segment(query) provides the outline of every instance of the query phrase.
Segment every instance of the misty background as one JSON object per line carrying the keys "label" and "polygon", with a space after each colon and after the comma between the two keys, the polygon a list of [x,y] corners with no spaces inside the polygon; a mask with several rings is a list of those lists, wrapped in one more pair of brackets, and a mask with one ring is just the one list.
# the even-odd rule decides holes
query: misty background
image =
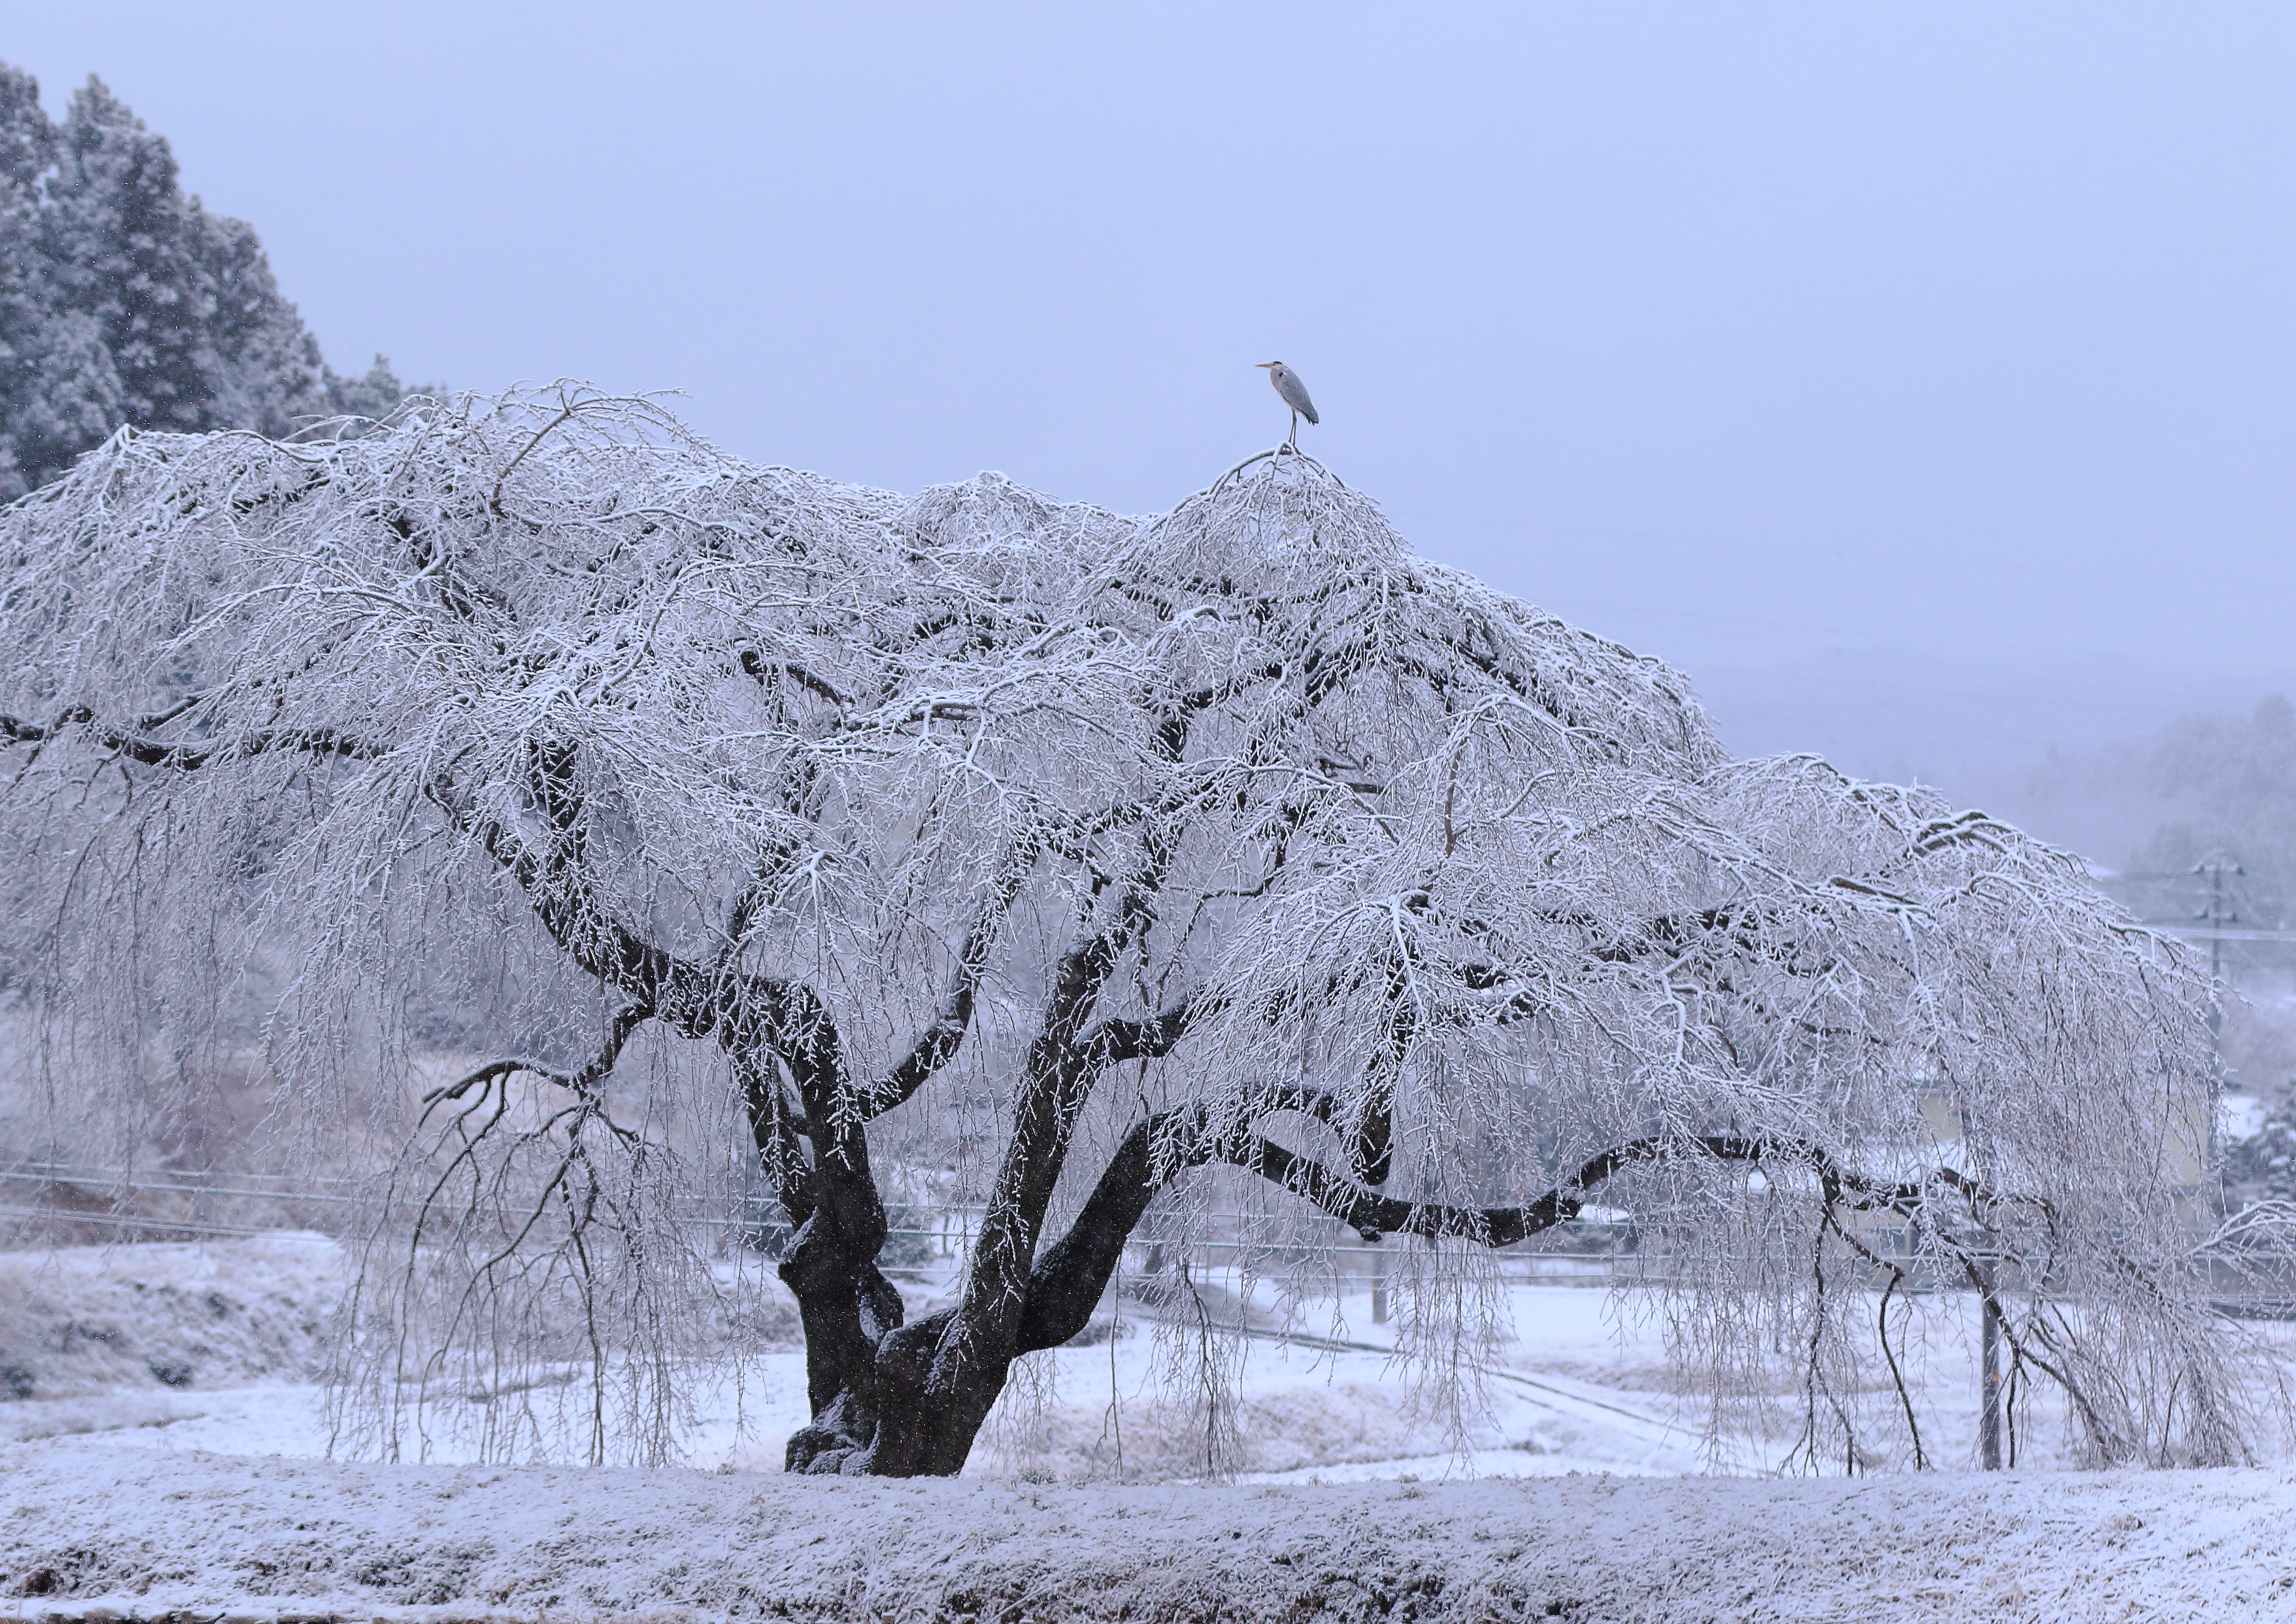
{"label": "misty background", "polygon": [[[617,390],[682,390],[681,412],[731,454],[906,489],[993,467],[1059,496],[1160,510],[1283,434],[1286,415],[1251,363],[1281,357],[1308,381],[1325,420],[1302,440],[1347,481],[1380,497],[1419,550],[1687,670],[1736,751],[1817,750],[1856,774],[1931,782],[2132,873],[2290,842],[2296,746],[2260,703],[2296,690],[2289,447],[2296,422],[2295,12],[2278,4],[1254,6],[505,5],[415,4],[384,8],[86,4],[11,16],[0,55],[38,76],[52,116],[92,71],[173,146],[187,191],[258,229],[282,291],[348,372],[383,351],[401,376],[479,389],[574,375]],[[2250,920],[2279,924],[2277,857],[2246,863]],[[2196,906],[2190,887],[2142,903],[2164,915]]]}

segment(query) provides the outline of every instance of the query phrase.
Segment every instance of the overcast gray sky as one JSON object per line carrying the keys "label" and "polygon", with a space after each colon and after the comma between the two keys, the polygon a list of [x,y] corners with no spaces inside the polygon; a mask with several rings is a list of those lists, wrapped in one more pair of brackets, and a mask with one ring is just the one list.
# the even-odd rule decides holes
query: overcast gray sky
{"label": "overcast gray sky", "polygon": [[2295,686],[2296,5],[2267,4],[1525,4],[1473,6],[672,4],[75,4],[10,8],[0,53],[38,74],[52,111],[93,70],[174,143],[191,190],[258,226],[281,279],[340,367],[387,350],[404,375],[478,388],[573,374],[617,389],[683,389],[689,418],[734,454],[906,489],[992,466],[1061,496],[1155,510],[1281,435],[1286,417],[1251,362],[1283,357],[1310,383],[1326,421],[1305,444],[1390,510],[1419,549],[1686,668],[1741,751],[1815,747],[1861,772],[1926,775],[1977,795],[2042,751]]}

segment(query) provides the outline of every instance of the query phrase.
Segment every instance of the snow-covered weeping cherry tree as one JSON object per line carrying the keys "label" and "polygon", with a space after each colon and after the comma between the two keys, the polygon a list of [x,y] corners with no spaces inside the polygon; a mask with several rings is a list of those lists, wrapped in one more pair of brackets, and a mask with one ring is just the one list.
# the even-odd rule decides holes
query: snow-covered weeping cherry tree
{"label": "snow-covered weeping cherry tree", "polygon": [[[1600,1189],[1683,1261],[1686,1344],[1726,1362],[1784,1349],[1801,1365],[1810,1459],[1857,1460],[1876,1428],[1919,1437],[1904,1383],[1873,1402],[1875,1290],[1905,1281],[1906,1235],[1932,1270],[1995,1293],[2014,1374],[2069,1393],[2089,1456],[2100,1461],[2235,1459],[2243,1451],[2238,1373],[2202,1297],[2189,1206],[2173,1174],[2210,1104],[2206,992],[2176,952],[2084,884],[2077,865],[1984,816],[1802,758],[1728,760],[1677,673],[1413,556],[1375,507],[1315,463],[1291,452],[1255,457],[1171,513],[1144,521],[1056,503],[994,476],[905,496],[725,459],[645,404],[562,391],[416,405],[364,439],[121,434],[0,521],[0,700],[16,972],[51,1024],[86,1043],[146,1043],[138,1021],[194,1022],[231,973],[273,965],[259,1042],[289,1097],[324,1100],[357,1033],[380,1032],[442,965],[486,963],[527,994],[501,1049],[429,1093],[393,1184],[396,1249],[370,1251],[359,1291],[369,1375],[400,1393],[524,1324],[519,1295],[560,1292],[598,1372],[595,1448],[664,1414],[685,1368],[664,1326],[710,1276],[678,1214],[696,1186],[664,1109],[617,1104],[618,1064],[681,1054],[690,1111],[715,1099],[794,1230],[778,1267],[803,1320],[813,1420],[788,1442],[797,1471],[919,1475],[958,1471],[1019,1357],[1075,1337],[1151,1204],[1210,1178],[1260,1192],[1270,1222],[1427,1237],[1438,1255],[1473,1258],[1570,1220]],[[909,1322],[879,1264],[888,1232],[881,1144],[936,1099],[986,1103],[997,1128],[961,1286],[952,1306]],[[1878,1349],[1893,1374],[1909,1355],[1882,1291]],[[1424,1293],[1419,1317],[1472,1313],[1472,1293]],[[1966,1136],[1940,1149],[1939,1100]]]}

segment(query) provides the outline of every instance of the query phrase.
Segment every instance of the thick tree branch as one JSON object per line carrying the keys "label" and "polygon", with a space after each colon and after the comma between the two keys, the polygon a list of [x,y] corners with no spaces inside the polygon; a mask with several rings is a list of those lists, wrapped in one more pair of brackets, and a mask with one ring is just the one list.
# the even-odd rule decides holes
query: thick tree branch
{"label": "thick tree branch", "polygon": [[1855,1204],[1903,1208],[1919,1201],[1919,1186],[1882,1184],[1841,1171],[1823,1150],[1796,1142],[1719,1136],[1692,1138],[1652,1137],[1604,1151],[1545,1194],[1525,1206],[1479,1209],[1400,1200],[1378,1194],[1314,1160],[1256,1135],[1216,1143],[1211,1152],[1218,1159],[1259,1175],[1354,1227],[1369,1242],[1387,1232],[1456,1237],[1495,1247],[1513,1243],[1576,1217],[1591,1189],[1633,1165],[1694,1153],[1728,1161],[1759,1161],[1768,1157],[1808,1166],[1837,1186],[1858,1193]]}
{"label": "thick tree branch", "polygon": [[1209,1135],[1180,1133],[1181,1125],[1195,1121],[1194,1111],[1155,1113],[1136,1124],[1119,1144],[1069,1231],[1040,1256],[1030,1272],[1019,1330],[1018,1351],[1031,1351],[1061,1345],[1083,1330],[1114,1271],[1124,1247],[1155,1194],[1182,1171],[1213,1159],[1214,1146]]}
{"label": "thick tree branch", "polygon": [[852,703],[839,689],[802,664],[784,659],[768,660],[757,650],[745,648],[740,652],[739,663],[743,673],[763,684],[770,674],[779,673],[830,704],[842,715],[852,709]]}
{"label": "thick tree branch", "polygon": [[1099,1062],[1108,1063],[1161,1058],[1169,1054],[1190,1032],[1225,1006],[1226,1000],[1217,995],[1197,993],[1157,1015],[1146,1019],[1112,1018],[1099,1021],[1078,1039],[1078,1048]]}
{"label": "thick tree branch", "polygon": [[779,1079],[777,1062],[770,1055],[736,1054],[732,1060],[758,1160],[776,1198],[793,1223],[801,1225],[810,1218],[816,1203],[813,1176],[800,1143],[800,1132],[811,1129],[792,1109]]}
{"label": "thick tree branch", "polygon": [[[234,740],[172,743],[147,737],[141,732],[97,725],[89,709],[76,706],[45,726],[0,715],[0,747],[18,743],[44,744],[77,727],[99,747],[142,765],[193,771],[219,760],[245,759],[282,750],[352,759],[376,759],[387,754],[390,747],[332,729],[297,729],[258,732]],[[188,705],[160,714],[159,721],[171,720]]]}

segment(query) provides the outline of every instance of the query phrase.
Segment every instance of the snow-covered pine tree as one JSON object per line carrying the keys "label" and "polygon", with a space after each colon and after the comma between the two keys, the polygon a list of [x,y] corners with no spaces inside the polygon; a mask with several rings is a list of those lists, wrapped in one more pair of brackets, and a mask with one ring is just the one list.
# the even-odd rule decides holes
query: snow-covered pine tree
{"label": "snow-covered pine tree", "polygon": [[293,306],[283,298],[252,226],[210,212],[183,193],[171,148],[94,78],[77,94],[61,127],[45,118],[33,77],[0,62],[0,497],[12,496],[53,478],[119,426],[181,432],[238,427],[281,437],[308,420],[345,414],[380,418],[396,405],[401,390],[385,365],[356,380],[331,373]]}
{"label": "snow-covered pine tree", "polygon": [[[387,356],[377,354],[366,373],[356,375],[337,374],[330,366],[323,370],[329,412],[335,416],[379,422],[390,414],[409,391],[396,374]],[[414,392],[436,393],[435,390],[425,388]]]}
{"label": "snow-covered pine tree", "polygon": [[[221,310],[202,212],[183,196],[171,150],[94,78],[74,95],[59,133],[58,160],[46,219],[50,265],[67,308],[91,316],[118,373],[127,422],[162,431],[197,431],[217,427],[216,399],[226,365],[217,318]],[[303,403],[316,408],[315,393],[306,388]]]}
{"label": "snow-covered pine tree", "polygon": [[55,160],[56,133],[40,105],[37,84],[29,75],[0,63],[0,496],[12,496],[59,472],[78,453],[97,443],[124,417],[124,395],[93,316],[71,307],[53,257],[47,192]]}
{"label": "snow-covered pine tree", "polygon": [[0,496],[12,496],[25,488],[21,471],[25,452],[18,443],[22,429],[10,406],[28,393],[31,369],[28,357],[45,308],[35,246],[39,181],[50,164],[51,130],[29,77],[0,62]]}
{"label": "snow-covered pine tree", "polygon": [[[1812,758],[1730,760],[1677,673],[1409,554],[1375,505],[1292,450],[1260,455],[1153,521],[1053,501],[992,475],[906,497],[723,458],[647,406],[572,391],[422,404],[363,439],[283,446],[243,435],[124,437],[0,516],[0,880],[12,974],[44,1015],[57,1096],[91,1112],[145,1061],[246,1040],[213,1024],[234,977],[270,975],[261,1035],[286,1108],[340,1099],[358,1052],[411,1065],[418,996],[459,969],[515,997],[461,1010],[352,1308],[372,1444],[415,1449],[430,1398],[534,1388],[538,1331],[569,1326],[589,1371],[578,1405],[594,1456],[662,1454],[686,1371],[675,1329],[710,1285],[692,1202],[736,1149],[783,1208],[814,1406],[791,1468],[898,1475],[956,1472],[1018,1361],[1082,1330],[1152,1202],[1217,1185],[1246,1204],[1271,1254],[1332,1226],[1421,1236],[1451,1286],[1403,1293],[1404,1346],[1436,1367],[1474,1326],[1478,1260],[1603,1200],[1626,1203],[1680,1284],[1681,1349],[1722,1391],[1765,1360],[1791,1359],[1808,1460],[1920,1456],[1904,1296],[1908,1270],[1988,1295],[2015,1382],[2055,1383],[2094,1460],[2220,1463],[2244,1452],[2241,1374],[2198,1253],[2193,1189],[2213,1100],[2205,981],[2186,955],[2096,895],[2078,861],[1926,791],[1853,782]],[[884,1271],[890,1161],[939,1111],[981,1127],[980,1213],[955,1300],[913,1322]]]}

